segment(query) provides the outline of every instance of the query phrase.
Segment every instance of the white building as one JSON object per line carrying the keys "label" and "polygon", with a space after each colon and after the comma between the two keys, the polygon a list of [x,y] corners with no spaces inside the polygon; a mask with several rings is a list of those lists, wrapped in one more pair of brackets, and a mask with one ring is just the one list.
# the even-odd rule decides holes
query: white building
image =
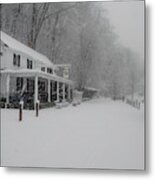
{"label": "white building", "polygon": [[5,98],[7,104],[11,103],[16,96],[23,99],[26,104],[31,99],[35,104],[38,100],[42,103],[51,102],[58,101],[56,102],[62,101],[66,101],[64,100],[70,101],[72,97],[71,97],[73,86],[74,85],[72,81],[66,78],[58,76],[56,73],[57,66],[52,63],[47,57],[28,47],[0,30],[0,41],[1,45],[0,58],[1,67],[0,65],[1,73],[1,98]]}

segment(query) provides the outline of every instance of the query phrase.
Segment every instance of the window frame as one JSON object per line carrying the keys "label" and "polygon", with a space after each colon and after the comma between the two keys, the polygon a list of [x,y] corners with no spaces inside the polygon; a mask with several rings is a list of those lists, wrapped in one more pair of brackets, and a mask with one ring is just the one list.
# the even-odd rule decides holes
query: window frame
{"label": "window frame", "polygon": [[47,73],[52,74],[53,74],[53,69],[48,67],[47,68]]}
{"label": "window frame", "polygon": [[27,69],[33,69],[33,61],[28,58],[27,59]]}
{"label": "window frame", "polygon": [[20,67],[21,63],[21,55],[19,54],[13,53],[13,66]]}
{"label": "window frame", "polygon": [[46,71],[46,68],[45,67],[41,67],[41,71],[44,72]]}
{"label": "window frame", "polygon": [[13,57],[13,65],[16,66],[16,58],[17,56],[14,52]]}
{"label": "window frame", "polygon": [[20,62],[21,57],[18,53],[17,58],[18,56],[17,61],[17,65],[19,68],[21,63]]}

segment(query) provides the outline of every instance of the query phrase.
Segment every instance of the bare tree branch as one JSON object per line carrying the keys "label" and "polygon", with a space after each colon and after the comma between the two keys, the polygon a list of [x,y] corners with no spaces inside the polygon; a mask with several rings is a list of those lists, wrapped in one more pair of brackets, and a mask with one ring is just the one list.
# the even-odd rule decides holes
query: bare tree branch
{"label": "bare tree branch", "polygon": [[51,13],[48,15],[44,17],[44,20],[49,18],[50,17],[56,15],[54,14],[59,14],[68,10],[72,8],[75,8],[76,6],[76,4],[73,5],[68,7],[62,8],[55,12]]}

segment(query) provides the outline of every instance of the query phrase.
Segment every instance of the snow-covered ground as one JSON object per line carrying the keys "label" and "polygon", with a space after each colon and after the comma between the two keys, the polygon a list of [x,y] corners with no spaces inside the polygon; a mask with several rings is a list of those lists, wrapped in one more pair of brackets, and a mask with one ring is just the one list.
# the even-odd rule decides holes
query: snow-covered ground
{"label": "snow-covered ground", "polygon": [[93,168],[140,169],[144,169],[144,109],[138,110],[127,104],[117,101],[116,102],[103,99],[99,99],[82,103],[81,105],[75,107],[71,106],[60,109],[51,108],[40,110],[39,117],[35,117],[35,112],[33,111],[24,110],[22,123],[18,121],[18,110],[8,109],[1,109],[1,154],[1,162],[2,166],[21,166],[50,167]]}

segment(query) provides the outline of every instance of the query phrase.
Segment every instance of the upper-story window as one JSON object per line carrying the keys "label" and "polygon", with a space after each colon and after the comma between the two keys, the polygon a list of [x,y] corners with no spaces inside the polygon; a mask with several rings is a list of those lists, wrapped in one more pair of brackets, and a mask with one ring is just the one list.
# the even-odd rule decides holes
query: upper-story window
{"label": "upper-story window", "polygon": [[8,47],[8,45],[4,43],[4,46],[7,47]]}
{"label": "upper-story window", "polygon": [[27,59],[27,69],[32,69],[33,67],[32,60]]}
{"label": "upper-story window", "polygon": [[20,67],[20,55],[18,55],[14,53],[13,56],[13,65],[16,66]]}
{"label": "upper-story window", "polygon": [[47,73],[48,73],[52,74],[53,72],[51,68],[47,68]]}
{"label": "upper-story window", "polygon": [[41,71],[45,72],[45,67],[41,67]]}
{"label": "upper-story window", "polygon": [[17,59],[18,65],[19,68],[20,64],[20,55],[18,55],[17,57],[18,61]]}
{"label": "upper-story window", "polygon": [[13,65],[16,65],[16,54],[13,54]]}

